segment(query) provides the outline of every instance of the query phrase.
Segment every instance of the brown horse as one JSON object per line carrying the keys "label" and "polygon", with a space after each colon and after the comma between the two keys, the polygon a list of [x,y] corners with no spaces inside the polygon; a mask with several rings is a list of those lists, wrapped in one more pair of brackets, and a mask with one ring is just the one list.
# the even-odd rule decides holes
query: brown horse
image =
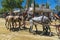
{"label": "brown horse", "polygon": [[10,29],[12,27],[13,21],[13,16],[10,15],[5,18],[6,22],[5,24],[7,29]]}
{"label": "brown horse", "polygon": [[[55,25],[56,27],[56,31],[59,36],[60,36],[60,23],[59,25]],[[53,15],[56,17],[55,21],[58,20],[59,20],[59,24],[60,22],[60,17],[56,14]],[[56,24],[56,23],[55,22],[55,24]]]}
{"label": "brown horse", "polygon": [[7,29],[10,29],[13,25],[13,14],[15,14],[11,11],[8,12],[10,13],[5,13],[5,24]]}
{"label": "brown horse", "polygon": [[[17,26],[19,26],[20,29],[21,23],[21,15],[20,17],[18,13],[15,13],[15,16],[13,18],[13,24],[16,24],[12,26],[14,26],[15,29]],[[17,24],[18,21],[18,25]]]}
{"label": "brown horse", "polygon": [[23,16],[22,20],[23,18],[23,28],[25,28],[25,25],[27,17],[27,11],[23,12],[22,16]]}

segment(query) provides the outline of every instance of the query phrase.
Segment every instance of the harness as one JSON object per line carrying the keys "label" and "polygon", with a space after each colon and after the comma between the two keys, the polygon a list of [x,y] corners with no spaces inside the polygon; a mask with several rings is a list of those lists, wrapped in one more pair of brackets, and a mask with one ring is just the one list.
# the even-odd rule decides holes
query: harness
{"label": "harness", "polygon": [[44,16],[43,14],[41,21],[42,22],[44,22]]}

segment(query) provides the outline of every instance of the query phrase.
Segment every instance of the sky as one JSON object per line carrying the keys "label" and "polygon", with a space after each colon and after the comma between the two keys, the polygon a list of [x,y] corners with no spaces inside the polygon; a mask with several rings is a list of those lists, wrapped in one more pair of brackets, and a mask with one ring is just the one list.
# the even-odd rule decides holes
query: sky
{"label": "sky", "polygon": [[[50,9],[55,9],[56,4],[55,0],[35,0],[35,3],[39,4],[39,5],[47,3],[45,2],[47,1],[49,3],[50,7]],[[25,2],[21,5],[24,6],[26,5],[26,0],[23,1]]]}
{"label": "sky", "polygon": [[3,1],[1,0],[0,1],[0,8],[2,8],[1,2]]}
{"label": "sky", "polygon": [[[55,0],[35,0],[35,3],[39,4],[39,5],[47,3],[45,2],[47,1],[50,5],[50,9],[54,9],[56,5]],[[24,0],[24,3],[23,1],[22,6],[25,6],[26,4],[26,0]],[[0,1],[0,8],[2,8],[1,2],[3,1],[1,0]]]}

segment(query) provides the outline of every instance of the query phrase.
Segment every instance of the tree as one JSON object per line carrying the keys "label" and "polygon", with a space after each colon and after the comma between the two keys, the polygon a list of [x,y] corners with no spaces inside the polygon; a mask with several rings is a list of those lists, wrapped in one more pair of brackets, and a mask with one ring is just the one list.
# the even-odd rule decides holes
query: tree
{"label": "tree", "polygon": [[2,2],[2,6],[8,10],[11,11],[15,8],[22,8],[22,5],[21,7],[23,0],[3,0]]}
{"label": "tree", "polygon": [[59,11],[60,11],[60,0],[55,0],[56,5],[55,9]]}
{"label": "tree", "polygon": [[16,7],[15,2],[14,0],[3,0],[2,3],[2,5],[3,7],[8,9],[9,11],[15,8]]}
{"label": "tree", "polygon": [[26,7],[27,9],[31,6],[31,2],[32,4],[33,0],[27,0],[26,3]]}
{"label": "tree", "polygon": [[35,7],[39,7],[39,5],[37,4],[35,4]]}
{"label": "tree", "polygon": [[56,5],[55,9],[59,11],[60,11],[60,6],[58,5]]}
{"label": "tree", "polygon": [[3,7],[3,8],[0,9],[0,13],[3,13],[9,11],[7,9]]}
{"label": "tree", "polygon": [[49,4],[47,2],[46,4],[46,8],[49,8]]}
{"label": "tree", "polygon": [[0,8],[0,15],[3,11],[2,8]]}
{"label": "tree", "polygon": [[24,8],[22,6],[22,2],[25,2],[22,0],[15,0],[16,6],[18,8]]}

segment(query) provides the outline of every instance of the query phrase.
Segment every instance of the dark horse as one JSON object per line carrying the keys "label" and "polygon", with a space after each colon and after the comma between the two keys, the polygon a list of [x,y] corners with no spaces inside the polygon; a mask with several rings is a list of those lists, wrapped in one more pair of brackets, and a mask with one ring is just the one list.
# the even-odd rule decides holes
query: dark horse
{"label": "dark horse", "polygon": [[[15,27],[19,26],[20,29],[22,19],[19,13],[15,13],[14,17],[13,18],[13,26],[15,26],[14,28],[17,28]],[[17,24],[18,21],[18,25]],[[14,25],[14,24],[15,24],[16,25]]]}
{"label": "dark horse", "polygon": [[28,10],[24,11],[22,15],[24,17],[22,18],[23,24],[23,28],[26,28],[25,25],[27,18],[27,14]]}

